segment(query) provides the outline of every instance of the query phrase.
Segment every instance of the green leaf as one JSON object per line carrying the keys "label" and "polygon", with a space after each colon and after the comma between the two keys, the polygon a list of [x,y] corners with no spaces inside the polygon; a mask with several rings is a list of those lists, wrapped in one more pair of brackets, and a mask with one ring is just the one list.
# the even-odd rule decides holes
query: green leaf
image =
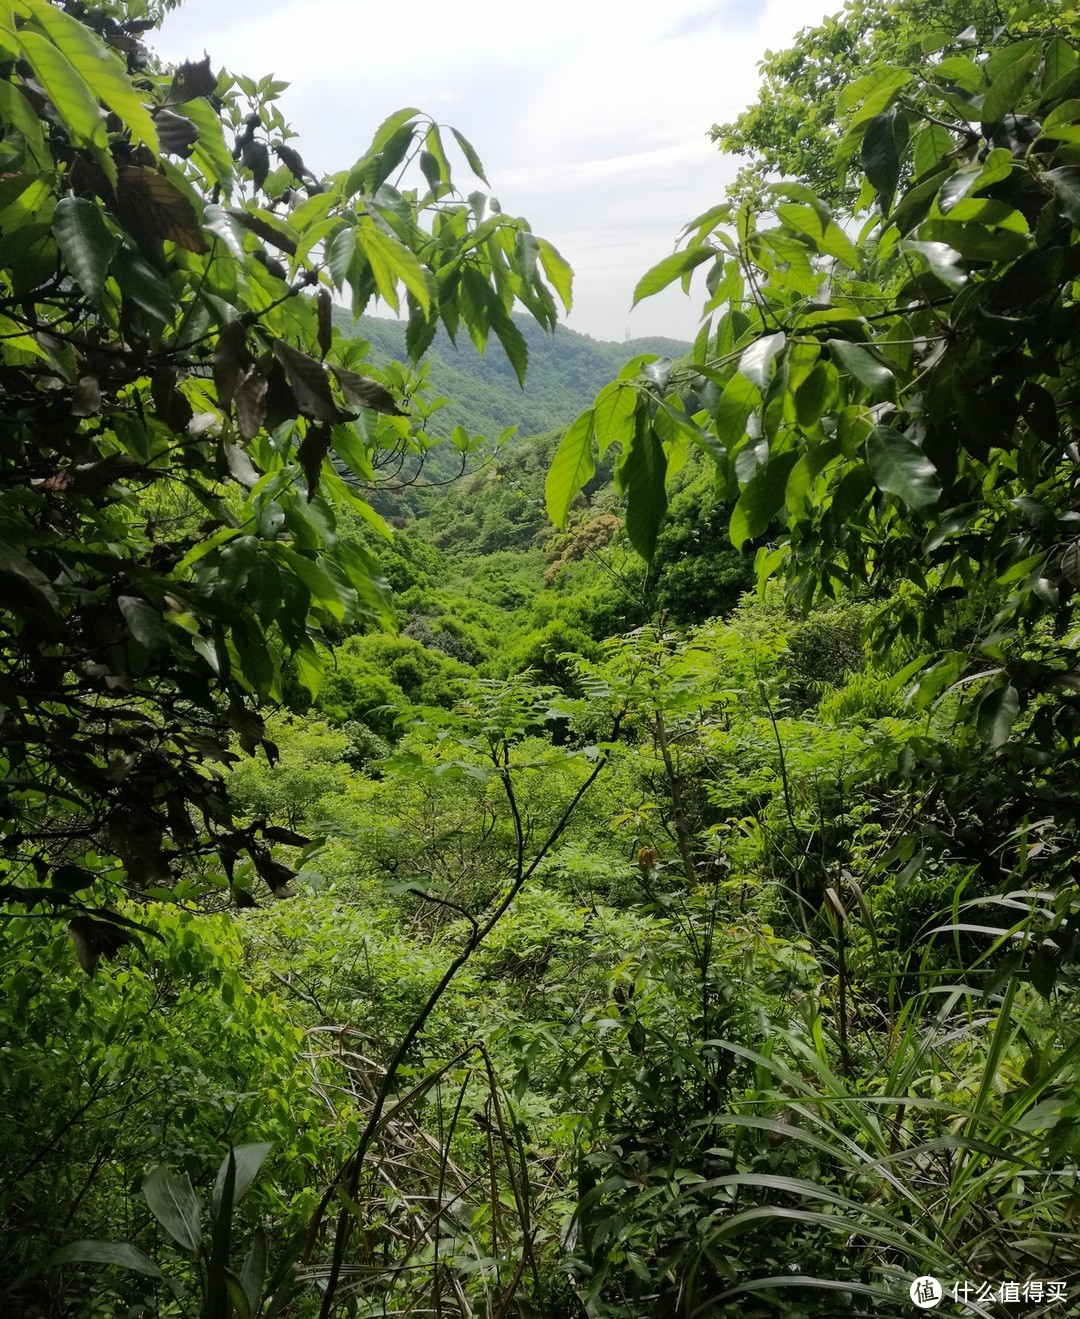
{"label": "green leaf", "polygon": [[161,612],[144,598],[127,595],[121,595],[118,599],[118,605],[123,615],[129,631],[136,641],[152,652],[167,649],[169,644],[169,635],[162,618]]}
{"label": "green leaf", "polygon": [[971,96],[979,92],[985,87],[985,78],[982,69],[969,58],[961,55],[952,55],[944,58],[935,65],[931,66],[930,73],[935,82],[954,85]]}
{"label": "green leaf", "polygon": [[450,129],[470,168],[474,175],[486,184],[489,182],[486,176],[481,162],[477,153],[469,141],[455,128]]}
{"label": "green leaf", "polygon": [[1011,63],[994,79],[983,101],[981,114],[983,123],[989,125],[1000,123],[1008,112],[1012,111],[1021,99],[1035,56],[1035,52],[1029,52]]}
{"label": "green leaf", "polygon": [[[273,1142],[247,1144],[235,1148],[230,1152],[235,1164],[235,1180],[232,1201],[234,1206],[238,1204],[252,1183],[260,1168],[273,1147]],[[229,1154],[220,1163],[212,1196],[213,1213],[217,1216],[222,1200],[222,1196],[228,1172]]]}
{"label": "green leaf", "polygon": [[594,415],[591,407],[578,416],[563,435],[550,466],[545,483],[546,504],[549,515],[557,527],[564,527],[570,506],[574,498],[595,473],[595,464],[593,456]]}
{"label": "green leaf", "polygon": [[796,395],[796,417],[800,427],[807,430],[815,426],[822,416],[830,384],[830,370],[832,382],[836,380],[835,368],[831,368],[829,363],[819,360],[807,378],[798,389]]}
{"label": "green leaf", "polygon": [[645,298],[654,295],[707,260],[715,259],[717,252],[713,248],[706,246],[698,246],[678,251],[667,257],[647,272],[638,283],[634,291],[632,307]]}
{"label": "green leaf", "polygon": [[905,239],[899,245],[900,250],[914,252],[922,256],[931,272],[950,288],[959,289],[967,283],[968,276],[959,253],[945,243]]}
{"label": "green leaf", "polygon": [[863,264],[858,249],[839,225],[829,216],[827,211],[823,214],[812,206],[793,203],[784,203],[775,208],[777,215],[788,227],[809,238],[820,253],[840,260],[854,270]]}
{"label": "green leaf", "polygon": [[511,317],[497,301],[493,299],[490,305],[491,325],[516,373],[519,384],[524,387],[528,363],[528,348],[526,340]]}
{"label": "green leaf", "polygon": [[389,115],[380,125],[373,138],[370,150],[374,152],[381,151],[395,134],[402,128],[422,114],[416,107],[406,107]]}
{"label": "green leaf", "polygon": [[1080,166],[1064,166],[1047,172],[1047,176],[1053,184],[1056,199],[1062,213],[1075,228],[1080,228]]}
{"label": "green leaf", "polygon": [[772,372],[773,363],[786,344],[786,336],[781,330],[771,334],[762,335],[747,347],[740,356],[738,371],[763,395]]}
{"label": "green leaf", "polygon": [[761,393],[757,386],[743,374],[735,372],[724,386],[715,411],[715,426],[717,437],[730,450],[742,437],[745,432],[748,418],[761,401]]}
{"label": "green leaf", "polygon": [[758,469],[742,491],[731,515],[729,536],[735,548],[741,552],[746,542],[762,535],[784,504],[786,487],[798,457],[797,452],[790,451],[770,460]]}
{"label": "green leaf", "polygon": [[976,721],[977,732],[980,740],[992,748],[1002,745],[1007,741],[1019,712],[1019,696],[1015,688],[1009,683],[992,686],[979,700]]}
{"label": "green leaf", "polygon": [[815,479],[830,461],[839,456],[839,443],[834,441],[830,443],[814,445],[805,449],[792,468],[785,487],[785,502],[788,509],[795,517],[806,517],[813,511],[809,496]]}
{"label": "green leaf", "polygon": [[429,287],[421,264],[413,252],[398,241],[375,226],[369,218],[363,216],[356,230],[356,240],[370,264],[379,294],[397,311],[398,305],[396,286],[399,279],[417,301],[426,317],[430,314],[431,300]]}
{"label": "green leaf", "polygon": [[828,339],[827,344],[832,360],[842,371],[858,380],[875,400],[882,401],[892,398],[895,387],[895,381],[892,371],[882,363],[869,347],[839,339]]}
{"label": "green leaf", "polygon": [[116,280],[124,300],[136,307],[153,321],[163,325],[171,321],[176,310],[176,305],[169,287],[143,258],[126,246],[120,246],[115,253],[111,265],[111,273]]}
{"label": "green leaf", "polygon": [[86,199],[68,196],[61,199],[57,204],[53,220],[53,232],[65,261],[79,285],[93,302],[99,301],[112,258],[119,245],[119,239],[109,228],[105,221],[100,207]]}
{"label": "green leaf", "polygon": [[342,224],[330,237],[326,245],[326,258],[335,288],[342,289],[348,280],[350,267],[357,248],[357,236],[356,225],[350,222]]}
{"label": "green leaf", "polygon": [[572,309],[572,287],[573,273],[570,266],[549,241],[538,237],[541,264],[549,281],[559,296],[567,313]]}
{"label": "green leaf", "polygon": [[887,210],[899,179],[901,160],[895,132],[895,114],[891,111],[874,117],[867,126],[861,149],[861,163],[866,176],[882,199],[883,209]]}
{"label": "green leaf", "polygon": [[854,126],[884,111],[896,94],[911,81],[913,76],[910,70],[888,65],[880,65],[854,82],[846,84],[841,90],[837,102],[838,110],[843,113],[856,107],[852,122]]}
{"label": "green leaf", "polygon": [[203,1239],[201,1226],[199,1205],[187,1174],[180,1176],[173,1174],[163,1165],[159,1165],[148,1174],[143,1184],[143,1194],[151,1211],[159,1223],[182,1248],[194,1255],[199,1251]]}
{"label": "green leaf", "polygon": [[74,1264],[92,1263],[121,1267],[161,1281],[166,1277],[157,1264],[138,1248],[130,1243],[89,1240],[80,1240],[64,1246],[50,1256],[46,1267]]}
{"label": "green leaf", "polygon": [[626,533],[632,545],[646,562],[651,562],[662,522],[667,508],[666,476],[667,460],[662,443],[649,421],[646,410],[642,408],[637,411],[637,423],[629,451],[620,463],[618,473],[622,486],[627,492]]}
{"label": "green leaf", "polygon": [[939,124],[926,124],[914,138],[914,170],[916,179],[934,172],[956,147],[951,133]]}
{"label": "green leaf", "polygon": [[914,509],[928,508],[939,500],[941,491],[936,470],[919,445],[909,437],[892,427],[876,426],[866,441],[866,454],[868,467],[875,483],[879,489],[896,495]]}
{"label": "green leaf", "polygon": [[594,419],[594,433],[602,456],[612,442],[619,442],[626,451],[634,435],[634,421],[638,400],[638,391],[633,385],[625,382],[613,382],[600,391],[593,405]]}
{"label": "green leaf", "polygon": [[265,1232],[260,1226],[253,1234],[250,1246],[241,1270],[240,1281],[252,1315],[257,1315],[262,1294],[268,1256]]}

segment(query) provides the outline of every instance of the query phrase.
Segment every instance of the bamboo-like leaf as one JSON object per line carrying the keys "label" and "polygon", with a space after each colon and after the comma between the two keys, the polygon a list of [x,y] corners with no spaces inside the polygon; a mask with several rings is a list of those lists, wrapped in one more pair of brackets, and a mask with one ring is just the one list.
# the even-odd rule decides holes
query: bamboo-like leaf
{"label": "bamboo-like leaf", "polygon": [[91,1263],[121,1267],[158,1280],[164,1280],[164,1275],[158,1265],[142,1251],[131,1243],[90,1240],[80,1240],[64,1246],[50,1256],[47,1262],[48,1267],[63,1265]]}
{"label": "bamboo-like leaf", "polygon": [[245,1144],[232,1149],[219,1166],[212,1198],[213,1214],[218,1214],[228,1174],[228,1167],[231,1157],[235,1166],[235,1177],[232,1198],[233,1205],[238,1204],[249,1188],[273,1146],[272,1142]]}
{"label": "bamboo-like leaf", "polygon": [[143,1194],[151,1211],[160,1224],[179,1245],[193,1255],[198,1253],[203,1240],[199,1205],[187,1174],[179,1175],[173,1174],[163,1165],[159,1165],[148,1174],[143,1184]]}

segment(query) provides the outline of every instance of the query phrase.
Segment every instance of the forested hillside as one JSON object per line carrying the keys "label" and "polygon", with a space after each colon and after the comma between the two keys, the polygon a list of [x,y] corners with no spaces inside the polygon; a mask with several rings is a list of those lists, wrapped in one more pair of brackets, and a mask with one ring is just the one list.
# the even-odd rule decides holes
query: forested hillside
{"label": "forested hillside", "polygon": [[[691,344],[659,337],[634,339],[618,344],[595,340],[559,324],[551,333],[523,314],[512,317],[527,349],[527,387],[522,387],[507,356],[497,348],[481,356],[469,336],[462,332],[453,343],[444,327],[439,329],[424,358],[430,394],[446,400],[427,428],[433,435],[446,439],[456,425],[495,441],[510,427],[517,426],[521,436],[535,435],[568,423],[632,355],[650,353],[677,358],[687,355]],[[373,362],[407,361],[406,323],[365,315],[355,321],[347,310],[335,309],[335,323],[343,335],[368,341]]]}
{"label": "forested hillside", "polygon": [[279,84],[152,56],[157,5],[16,0],[0,9],[0,984],[0,1307],[17,1319],[386,1319],[838,1319],[1075,1314],[1080,1303],[1080,1027],[1075,998],[1080,947],[1080,480],[1080,17],[1071,4],[860,0],[763,63],[760,101],[713,134],[746,168],[637,284],[636,303],[679,281],[704,301],[696,341],[599,344],[557,325],[574,300],[567,256],[460,177],[485,178],[474,144],[412,108],[389,115],[355,163],[316,179],[284,121]]}

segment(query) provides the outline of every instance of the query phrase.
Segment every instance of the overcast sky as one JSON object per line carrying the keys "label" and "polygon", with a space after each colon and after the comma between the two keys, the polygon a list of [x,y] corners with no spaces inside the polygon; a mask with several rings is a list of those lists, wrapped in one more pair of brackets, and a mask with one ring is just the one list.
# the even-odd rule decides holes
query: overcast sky
{"label": "overcast sky", "polygon": [[842,8],[842,0],[649,0],[543,0],[529,5],[479,0],[458,8],[436,0],[185,0],[153,42],[170,61],[210,54],[213,64],[256,77],[271,73],[291,84],[280,104],[308,164],[319,173],[348,168],[363,151],[380,121],[396,108],[414,106],[459,129],[475,145],[503,210],[527,217],[534,231],[553,242],[575,269],[575,305],[567,325],[602,340],[656,333],[692,339],[701,298],[685,299],[677,289],[629,309],[634,285],[644,271],[671,251],[682,224],[717,201],[738,167],[707,140],[709,126],[734,118],[755,96],[758,63],[767,48],[785,48],[798,30]]}

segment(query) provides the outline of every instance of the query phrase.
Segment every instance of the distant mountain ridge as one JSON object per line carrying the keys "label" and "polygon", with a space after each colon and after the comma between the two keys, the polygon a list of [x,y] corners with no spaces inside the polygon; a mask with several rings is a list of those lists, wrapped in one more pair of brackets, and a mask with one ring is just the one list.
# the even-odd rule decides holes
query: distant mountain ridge
{"label": "distant mountain ridge", "polygon": [[[425,357],[430,365],[431,393],[453,400],[432,419],[430,432],[444,437],[457,425],[495,440],[507,427],[518,424],[520,437],[542,433],[565,425],[591,403],[597,391],[635,354],[652,353],[677,358],[689,352],[691,343],[663,337],[643,337],[620,343],[601,341],[559,325],[553,335],[547,333],[525,314],[513,317],[530,350],[525,389],[519,387],[515,373],[493,333],[482,358],[463,329],[455,346],[441,327]],[[345,309],[335,309],[335,322],[343,336],[367,339],[375,363],[406,359],[405,322],[363,315],[356,323]]]}

